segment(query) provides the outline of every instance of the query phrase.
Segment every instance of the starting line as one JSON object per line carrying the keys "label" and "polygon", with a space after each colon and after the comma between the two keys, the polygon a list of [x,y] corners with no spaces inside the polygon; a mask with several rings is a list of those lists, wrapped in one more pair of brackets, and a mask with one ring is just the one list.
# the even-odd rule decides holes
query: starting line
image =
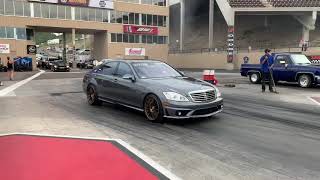
{"label": "starting line", "polygon": [[31,134],[0,134],[0,179],[11,180],[54,180],[58,179],[65,180],[104,180],[108,179],[117,180],[165,180],[163,179],[179,180],[179,178],[122,140],[114,139],[82,138],[83,137],[61,136],[35,135]]}

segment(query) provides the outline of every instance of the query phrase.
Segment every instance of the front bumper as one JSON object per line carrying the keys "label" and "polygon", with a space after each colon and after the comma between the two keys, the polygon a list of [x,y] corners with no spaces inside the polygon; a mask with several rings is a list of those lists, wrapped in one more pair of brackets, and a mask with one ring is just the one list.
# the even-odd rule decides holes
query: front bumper
{"label": "front bumper", "polygon": [[70,71],[70,68],[62,67],[57,67],[59,68],[54,68],[54,71],[60,71],[65,72],[66,71]]}
{"label": "front bumper", "polygon": [[198,118],[209,117],[217,114],[223,111],[223,100],[222,98],[218,98],[214,101],[209,103],[203,103],[183,102],[167,102],[163,103],[164,111],[165,115],[163,116],[166,118],[179,119]]}

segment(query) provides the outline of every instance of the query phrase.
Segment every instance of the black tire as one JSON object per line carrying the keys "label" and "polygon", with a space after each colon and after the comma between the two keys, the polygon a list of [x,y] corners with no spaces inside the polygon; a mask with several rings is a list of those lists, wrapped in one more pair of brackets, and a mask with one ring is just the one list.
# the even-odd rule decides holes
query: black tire
{"label": "black tire", "polygon": [[306,74],[303,74],[299,76],[298,81],[299,86],[303,88],[308,88],[312,85],[312,81],[311,76]]}
{"label": "black tire", "polygon": [[164,114],[162,104],[158,97],[152,94],[151,94],[147,96],[146,97],[144,101],[144,112],[147,119],[152,122],[163,122],[163,118]]}
{"label": "black tire", "polygon": [[87,93],[86,91],[87,96],[87,100],[88,104],[93,105],[101,105],[102,103],[103,102],[98,99],[98,95],[96,89],[93,85],[89,85],[87,89]]}
{"label": "black tire", "polygon": [[253,73],[249,74],[249,79],[252,84],[257,84],[261,82],[261,77],[259,73]]}

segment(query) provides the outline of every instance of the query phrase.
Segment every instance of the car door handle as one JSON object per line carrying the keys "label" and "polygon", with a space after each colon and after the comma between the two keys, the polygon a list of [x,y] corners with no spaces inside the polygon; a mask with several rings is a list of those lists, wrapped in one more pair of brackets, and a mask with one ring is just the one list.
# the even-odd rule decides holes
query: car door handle
{"label": "car door handle", "polygon": [[114,82],[118,82],[118,79],[114,79]]}

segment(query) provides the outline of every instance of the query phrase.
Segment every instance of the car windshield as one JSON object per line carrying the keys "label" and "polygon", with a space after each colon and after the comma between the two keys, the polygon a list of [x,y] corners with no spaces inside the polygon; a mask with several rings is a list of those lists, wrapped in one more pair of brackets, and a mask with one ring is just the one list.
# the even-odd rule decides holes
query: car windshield
{"label": "car windshield", "polygon": [[54,63],[60,66],[61,66],[65,65],[64,61],[55,61]]}
{"label": "car windshield", "polygon": [[311,64],[310,60],[304,55],[300,54],[295,54],[297,55],[291,55],[292,61],[293,59],[294,64]]}
{"label": "car windshield", "polygon": [[164,63],[160,62],[134,62],[136,63],[132,63],[134,69],[140,78],[144,79],[151,78],[157,78],[176,77],[181,77],[182,75],[174,69],[168,65]]}

